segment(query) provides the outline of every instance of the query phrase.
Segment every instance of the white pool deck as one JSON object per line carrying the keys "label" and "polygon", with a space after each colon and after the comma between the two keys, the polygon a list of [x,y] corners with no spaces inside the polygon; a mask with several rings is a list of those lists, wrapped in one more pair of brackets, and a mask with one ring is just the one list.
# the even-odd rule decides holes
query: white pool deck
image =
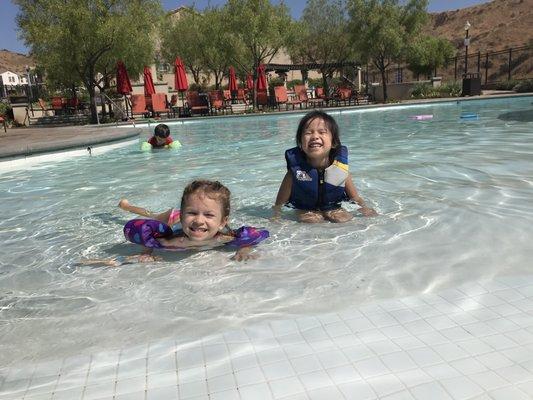
{"label": "white pool deck", "polygon": [[156,341],[137,347],[46,362],[0,368],[0,399],[49,400],[157,400],[164,399],[259,400],[263,399],[438,400],[524,400],[533,398],[533,275],[495,278],[486,282],[471,283],[439,293],[380,301],[325,314],[285,320],[274,320],[184,343],[179,337]]}

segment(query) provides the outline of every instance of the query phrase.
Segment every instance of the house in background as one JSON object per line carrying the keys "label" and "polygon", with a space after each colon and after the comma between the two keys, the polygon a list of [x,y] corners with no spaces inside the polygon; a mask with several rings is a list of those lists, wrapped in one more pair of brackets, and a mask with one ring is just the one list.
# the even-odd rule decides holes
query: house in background
{"label": "house in background", "polygon": [[19,86],[28,84],[27,76],[17,74],[8,70],[0,69],[0,98],[7,97],[8,93],[14,90]]}

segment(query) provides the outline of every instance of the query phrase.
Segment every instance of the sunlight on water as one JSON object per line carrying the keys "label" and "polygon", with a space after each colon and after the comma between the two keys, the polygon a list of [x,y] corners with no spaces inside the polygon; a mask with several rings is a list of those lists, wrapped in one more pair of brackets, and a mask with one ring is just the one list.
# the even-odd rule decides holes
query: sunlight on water
{"label": "sunlight on water", "polygon": [[[360,218],[343,225],[324,224],[312,226],[297,224],[291,211],[286,209],[282,223],[269,222],[270,209],[285,170],[283,150],[293,146],[296,128],[301,115],[216,119],[173,125],[173,137],[184,145],[179,151],[140,152],[138,143],[91,157],[80,157],[0,174],[0,199],[4,217],[0,220],[0,331],[0,366],[30,358],[41,359],[93,352],[177,335],[192,338],[263,319],[327,311],[374,300],[441,290],[469,280],[488,281],[495,275],[529,273],[533,219],[533,126],[531,120],[515,117],[533,113],[530,97],[371,110],[332,112],[341,127],[341,140],[349,149],[351,170],[361,195],[381,214],[375,218]],[[231,252],[161,253],[165,262],[149,265],[128,265],[118,268],[78,266],[79,259],[137,254],[141,249],[124,241],[121,227],[131,217],[116,207],[120,197],[155,211],[179,205],[179,194],[188,181],[198,177],[221,180],[232,190],[232,225],[268,226],[272,237],[260,246],[260,259],[244,263],[230,261]],[[433,120],[413,121],[408,117],[417,114],[433,114]],[[479,114],[477,120],[460,120],[464,112]]]}

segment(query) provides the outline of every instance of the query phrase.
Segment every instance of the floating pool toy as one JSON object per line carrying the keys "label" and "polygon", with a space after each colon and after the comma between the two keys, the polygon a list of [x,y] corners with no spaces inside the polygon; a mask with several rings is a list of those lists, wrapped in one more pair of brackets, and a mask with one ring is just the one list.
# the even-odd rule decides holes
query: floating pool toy
{"label": "floating pool toy", "polygon": [[414,115],[409,117],[410,119],[415,120],[426,120],[433,119],[433,115],[431,114],[426,114],[424,115]]}
{"label": "floating pool toy", "polygon": [[461,114],[460,118],[463,119],[478,119],[478,115],[474,113],[463,113],[465,114]]}
{"label": "floating pool toy", "polygon": [[[178,140],[174,140],[173,142],[168,145],[166,145],[162,148],[166,149],[175,150],[181,148],[181,144]],[[153,149],[153,146],[149,143],[145,141],[141,143],[141,150],[144,151],[149,151]]]}
{"label": "floating pool toy", "polygon": [[[160,221],[149,219],[134,219],[127,222],[123,229],[125,237],[130,242],[150,248],[155,248],[164,250],[179,251],[189,250],[189,248],[166,247],[161,244],[158,239],[163,238],[169,238],[182,231],[174,232],[170,226]],[[257,244],[269,237],[269,232],[263,229],[245,226],[235,230],[228,231],[228,235],[234,239],[224,244],[224,246],[229,246],[238,248],[243,247],[252,246]]]}

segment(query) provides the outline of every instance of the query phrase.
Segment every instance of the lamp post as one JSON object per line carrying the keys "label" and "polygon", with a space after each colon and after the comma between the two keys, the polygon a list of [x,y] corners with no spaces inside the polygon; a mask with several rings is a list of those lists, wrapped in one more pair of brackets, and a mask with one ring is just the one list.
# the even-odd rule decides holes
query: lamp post
{"label": "lamp post", "polygon": [[465,51],[464,70],[464,74],[465,78],[468,71],[468,48],[470,40],[469,37],[469,30],[471,26],[471,24],[467,21],[464,27],[465,33],[464,46],[465,44]]}
{"label": "lamp post", "polygon": [[33,95],[32,88],[30,71],[30,67],[27,65],[26,64],[25,68],[27,75],[28,84],[29,92],[29,101],[30,109],[32,114],[32,118],[34,116],[33,103]]}

